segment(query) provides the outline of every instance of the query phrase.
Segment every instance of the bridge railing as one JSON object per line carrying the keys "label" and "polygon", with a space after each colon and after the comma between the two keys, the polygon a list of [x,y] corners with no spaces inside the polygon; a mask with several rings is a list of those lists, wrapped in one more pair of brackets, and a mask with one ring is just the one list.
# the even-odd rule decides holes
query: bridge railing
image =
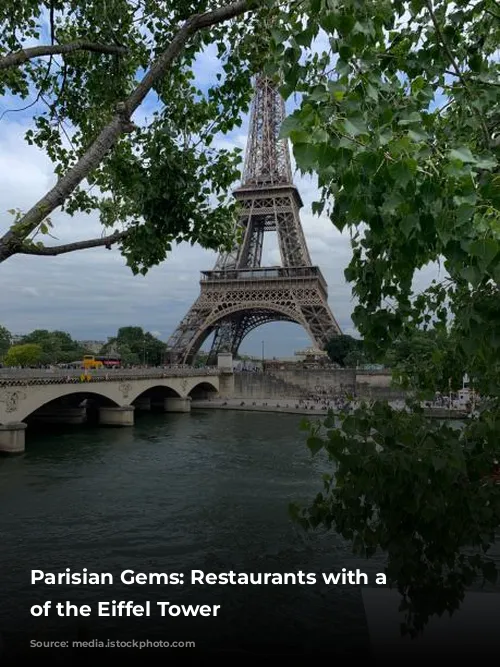
{"label": "bridge railing", "polygon": [[22,369],[6,368],[0,369],[0,386],[21,385],[80,383],[83,381],[106,382],[121,380],[158,379],[173,377],[192,377],[215,376],[220,374],[220,370],[216,367],[196,368],[178,365],[161,368],[137,369],[103,369],[93,370],[73,369]]}

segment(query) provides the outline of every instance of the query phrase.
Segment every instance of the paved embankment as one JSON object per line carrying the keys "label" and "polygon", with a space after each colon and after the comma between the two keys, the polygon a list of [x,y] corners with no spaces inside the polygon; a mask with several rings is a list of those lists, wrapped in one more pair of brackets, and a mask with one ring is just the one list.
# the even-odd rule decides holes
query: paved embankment
{"label": "paved embankment", "polygon": [[[305,401],[298,402],[289,399],[284,401],[269,400],[267,401],[254,401],[250,402],[239,399],[212,399],[210,400],[193,400],[191,405],[192,409],[211,409],[232,410],[266,412],[296,414],[307,416],[325,416],[329,410],[340,411],[340,407],[333,405],[329,405],[321,402]],[[450,419],[459,420],[469,417],[466,412],[457,410],[448,410],[444,408],[430,408],[423,411],[426,417],[444,420]],[[393,401],[392,406],[400,409],[404,406]]]}
{"label": "paved embankment", "polygon": [[192,409],[212,409],[231,410],[250,411],[295,414],[309,416],[325,416],[329,409],[318,404],[309,406],[302,404],[298,404],[290,401],[280,402],[276,401],[250,402],[241,401],[241,399],[227,399],[225,400],[193,400],[191,404]]}

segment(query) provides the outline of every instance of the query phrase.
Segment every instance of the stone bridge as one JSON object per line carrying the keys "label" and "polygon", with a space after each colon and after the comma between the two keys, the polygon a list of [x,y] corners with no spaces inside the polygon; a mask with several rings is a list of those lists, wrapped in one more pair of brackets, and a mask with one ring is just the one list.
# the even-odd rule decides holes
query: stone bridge
{"label": "stone bridge", "polygon": [[32,370],[0,369],[0,453],[16,453],[24,451],[26,427],[30,424],[42,423],[81,424],[92,419],[105,426],[132,426],[134,422],[134,411],[157,409],[167,412],[189,412],[192,398],[205,398],[217,396],[232,397],[234,389],[234,378],[231,365],[219,362],[219,366],[214,368],[171,367],[162,369],[110,370],[91,371],[85,376],[81,370]]}

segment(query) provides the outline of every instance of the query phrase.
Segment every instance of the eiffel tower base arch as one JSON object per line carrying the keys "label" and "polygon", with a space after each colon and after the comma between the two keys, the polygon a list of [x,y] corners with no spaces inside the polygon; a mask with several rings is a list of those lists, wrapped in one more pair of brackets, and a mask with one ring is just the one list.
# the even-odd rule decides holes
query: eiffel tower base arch
{"label": "eiffel tower base arch", "polygon": [[184,321],[185,329],[176,349],[175,363],[191,364],[199,350],[210,334],[215,333],[207,364],[216,364],[218,353],[227,352],[236,356],[243,340],[254,329],[264,324],[281,321],[291,322],[303,327],[316,347],[323,348],[331,337],[338,332],[327,303],[326,285],[316,267],[304,267],[300,269],[254,269],[250,271],[219,271],[205,272],[206,280],[201,281],[201,294],[190,310]]}

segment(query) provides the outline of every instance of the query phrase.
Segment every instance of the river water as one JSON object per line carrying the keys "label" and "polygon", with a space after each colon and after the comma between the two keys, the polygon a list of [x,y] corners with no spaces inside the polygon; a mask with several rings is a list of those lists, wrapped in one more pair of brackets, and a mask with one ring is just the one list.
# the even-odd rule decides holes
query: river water
{"label": "river water", "polygon": [[[335,533],[306,533],[289,521],[288,505],[291,501],[308,502],[320,489],[325,460],[310,457],[298,415],[201,410],[189,414],[141,415],[132,429],[81,428],[45,432],[28,432],[25,456],[0,459],[0,572],[0,631],[7,646],[24,647],[28,638],[143,638],[171,641],[193,641],[203,651],[285,652],[306,653],[327,649],[332,656],[351,657],[368,650],[368,632],[359,586],[325,586],[318,573],[357,567],[372,576],[383,569],[382,557],[367,562],[353,558],[346,544]],[[174,604],[221,604],[218,618],[95,618],[31,617],[30,606],[49,600],[94,605],[111,600],[168,601]],[[318,585],[248,586],[125,586],[119,582],[119,573],[127,568],[140,572],[182,572],[189,579],[189,570],[212,572],[317,572]],[[112,572],[115,586],[32,586],[29,579],[32,568],[56,573],[68,567],[73,571]]]}
{"label": "river water", "polygon": [[[196,641],[198,647],[212,649],[271,650],[309,650],[326,641],[340,653],[352,654],[367,647],[368,637],[359,587],[315,585],[259,586],[105,586],[34,586],[29,583],[31,569],[57,572],[66,569],[113,573],[116,582],[122,569],[132,569],[139,572],[184,572],[197,569],[209,572],[327,572],[358,565],[366,571],[377,571],[377,564],[354,561],[342,541],[334,534],[306,534],[288,519],[288,502],[311,500],[320,489],[324,462],[310,458],[298,416],[206,410],[183,414],[141,416],[133,429],[76,428],[46,433],[28,433],[25,456],[0,460],[1,541],[0,631],[10,642],[27,635],[56,637],[62,633],[92,636],[152,636],[170,641]],[[222,605],[218,618],[190,619],[100,619],[32,618],[28,612],[33,604],[46,600],[91,604],[110,599]]]}

